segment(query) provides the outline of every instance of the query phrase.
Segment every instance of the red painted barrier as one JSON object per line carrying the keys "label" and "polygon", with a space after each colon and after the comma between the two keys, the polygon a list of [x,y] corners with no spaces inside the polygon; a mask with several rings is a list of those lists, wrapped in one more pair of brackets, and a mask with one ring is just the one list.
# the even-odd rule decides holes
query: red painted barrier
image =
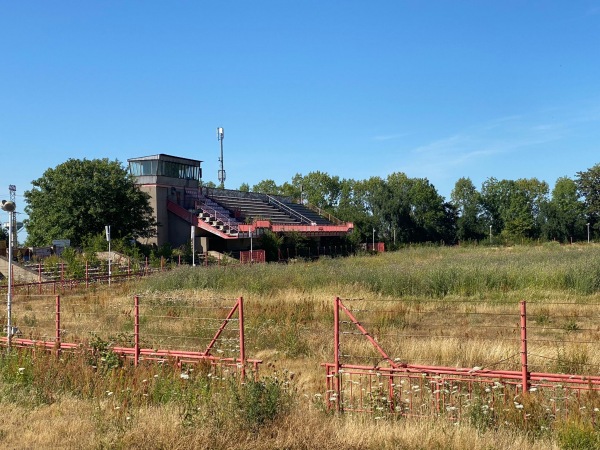
{"label": "red painted barrier", "polygon": [[[600,405],[591,408],[583,404],[584,400],[594,403],[600,393],[600,376],[539,372],[530,372],[528,365],[526,302],[520,302],[520,370],[497,370],[478,367],[465,368],[403,363],[389,356],[377,341],[357,319],[353,313],[338,297],[334,299],[334,342],[333,363],[323,363],[326,373],[326,403],[328,408],[341,412],[366,412],[376,414],[392,413],[407,416],[444,415],[456,420],[476,407],[484,409],[505,408],[522,409],[525,398],[534,395],[544,411],[553,418],[566,417],[574,411],[581,415],[582,411],[595,422],[600,414]],[[377,355],[378,362],[372,365],[351,364],[343,362],[341,335],[353,335],[364,337]],[[341,323],[355,327],[358,332],[340,332]],[[345,315],[345,321],[340,317],[340,313]],[[523,414],[522,420],[527,420],[527,415]]]}
{"label": "red painted barrier", "polygon": [[[135,366],[144,361],[164,362],[168,361],[179,365],[206,362],[211,366],[232,367],[243,380],[248,366],[256,374],[261,361],[247,358],[245,351],[243,309],[243,298],[239,297],[230,308],[224,305],[219,301],[210,305],[198,305],[195,309],[210,309],[216,316],[200,317],[191,313],[188,318],[168,311],[174,308],[191,308],[176,304],[162,308],[158,315],[150,310],[145,314],[140,312],[140,296],[135,296],[132,310],[133,320],[133,346],[109,345],[110,351],[126,359],[132,360]],[[66,331],[65,327],[75,327],[74,323],[65,323],[61,308],[68,309],[71,321],[76,320],[79,315],[88,313],[77,311],[77,305],[64,305],[60,296],[55,296],[54,331],[42,326],[42,315],[47,307],[40,303],[35,310],[31,304],[18,311],[16,316],[23,323],[27,323],[28,314],[34,315],[40,324],[19,330],[20,336],[12,336],[11,345],[16,348],[43,349],[57,352],[87,349],[91,352],[93,346],[86,342],[64,342],[63,335]],[[161,348],[161,341],[179,337],[166,335],[163,331],[156,331],[157,327],[165,326],[165,321],[186,319],[200,333],[214,333],[204,350],[185,348]],[[219,324],[216,330],[209,327],[201,330],[201,321]],[[222,354],[224,348],[230,348],[229,354],[238,350],[238,356],[214,355],[213,352]],[[229,323],[238,321],[238,328],[228,327]],[[228,310],[226,317],[219,316],[219,311]],[[0,343],[7,345],[7,337],[1,337]],[[222,337],[228,328],[230,332],[229,337]],[[31,337],[21,337],[24,331]],[[129,312],[123,310],[122,314],[129,316]],[[146,331],[143,330],[142,323],[146,323]],[[54,339],[43,338],[53,335]],[[201,314],[211,316],[210,312]],[[152,346],[152,340],[158,341]],[[229,347],[224,342],[230,342]]]}

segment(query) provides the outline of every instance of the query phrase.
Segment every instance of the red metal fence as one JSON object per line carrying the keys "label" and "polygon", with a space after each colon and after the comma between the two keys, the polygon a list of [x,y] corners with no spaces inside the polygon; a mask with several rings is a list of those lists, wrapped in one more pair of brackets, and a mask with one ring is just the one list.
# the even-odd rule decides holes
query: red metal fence
{"label": "red metal fence", "polygon": [[266,255],[265,250],[254,250],[250,251],[240,251],[240,261],[242,264],[251,263],[266,263]]}
{"label": "red metal fence", "polygon": [[[397,316],[406,316],[406,306],[398,302],[387,310],[383,310],[383,302],[368,304],[364,301],[342,300],[336,298],[334,304],[334,362],[325,364],[328,408],[340,411],[351,411],[412,416],[442,414],[458,419],[465,414],[491,414],[497,411],[512,412],[527,420],[535,404],[535,412],[550,420],[575,414],[596,420],[600,411],[600,377],[595,375],[580,375],[567,373],[532,371],[532,366],[540,367],[540,361],[552,362],[551,367],[578,368],[597,374],[598,365],[581,356],[589,353],[576,353],[582,345],[593,345],[597,342],[587,339],[584,333],[598,334],[598,327],[584,328],[586,319],[592,323],[598,316],[597,305],[591,305],[588,315],[577,307],[575,314],[578,322],[572,322],[573,309],[565,308],[566,315],[561,318],[548,318],[548,304],[535,304],[534,325],[530,328],[536,335],[534,339],[528,339],[526,302],[520,302],[518,314],[505,311],[518,305],[505,305],[500,312],[477,312],[478,304],[465,302],[459,307],[441,299],[429,312],[417,303],[413,307],[417,314],[434,316],[437,308],[442,310],[438,320],[453,320],[455,330],[435,336],[418,334]],[[487,346],[491,353],[494,346],[490,341],[502,342],[504,354],[498,360],[467,368],[421,364],[410,364],[401,358],[392,358],[371,333],[376,333],[398,348],[408,345],[416,346],[419,339],[427,339],[432,348],[432,357],[436,358],[435,340],[450,341],[459,347],[472,338],[478,333],[458,316],[463,316],[473,324],[483,320],[484,314],[492,318],[479,326],[489,339],[475,341]],[[370,317],[371,332],[357,319],[356,315],[368,316],[375,312],[375,317]],[[547,350],[558,344],[568,356],[558,354],[558,358],[552,356]],[[371,365],[352,362],[362,357],[371,360]],[[527,342],[535,344],[538,353],[532,353]],[[511,351],[505,342],[512,342],[515,348]],[[381,325],[395,321],[390,328]],[[581,333],[575,339],[571,337],[573,332]],[[502,370],[496,366],[506,366],[508,370]],[[444,351],[440,344],[437,350]]]}
{"label": "red metal fence", "polygon": [[41,296],[30,296],[13,303],[14,335],[0,339],[1,343],[13,347],[39,349],[56,352],[71,351],[80,349],[93,350],[98,342],[102,342],[110,352],[132,361],[136,366],[145,361],[163,362],[168,361],[180,365],[204,362],[213,366],[226,367],[244,376],[248,367],[256,373],[261,360],[247,359],[245,348],[243,298],[233,300],[212,299],[200,300],[135,296],[129,304],[115,301],[109,302],[84,296],[55,297]]}
{"label": "red metal fence", "polygon": [[[82,266],[80,276],[74,278],[70,273],[70,268],[64,262],[51,266],[40,263],[25,265],[32,275],[37,275],[37,282],[16,282],[13,278],[12,287],[14,294],[55,294],[74,290],[82,287],[87,289],[95,285],[117,283],[149,275],[161,271],[167,270],[169,266],[162,257],[159,264],[155,267],[150,265],[147,258],[143,263],[120,265],[113,265],[110,276],[107,268],[93,267],[86,264]],[[7,284],[2,284],[0,288],[0,293],[6,292],[8,288]]]}

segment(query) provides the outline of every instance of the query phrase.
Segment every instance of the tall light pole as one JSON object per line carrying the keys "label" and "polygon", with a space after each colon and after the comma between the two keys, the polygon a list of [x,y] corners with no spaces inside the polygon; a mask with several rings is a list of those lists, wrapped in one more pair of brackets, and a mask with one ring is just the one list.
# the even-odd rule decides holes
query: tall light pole
{"label": "tall light pole", "polygon": [[587,223],[587,242],[590,243],[590,223]]}
{"label": "tall light pole", "polygon": [[253,232],[252,227],[251,225],[249,229],[250,233],[250,261],[252,264],[253,260]]}
{"label": "tall light pole", "polygon": [[[12,240],[12,244],[13,252],[16,250],[18,245],[17,234],[18,229],[17,228],[16,214],[12,214],[11,225],[12,223],[12,234],[11,232]],[[16,205],[16,186],[11,184],[9,187],[9,193],[10,197],[9,201]]]}
{"label": "tall light pole", "polygon": [[372,250],[374,253],[375,249],[375,228],[373,228],[372,246]]}
{"label": "tall light pole", "polygon": [[12,282],[13,244],[13,222],[15,209],[16,207],[15,202],[3,200],[1,206],[3,210],[9,213],[9,225],[8,266],[8,278],[7,301],[7,347],[10,352],[11,340],[13,332],[11,320],[12,316]]}
{"label": "tall light pole", "polygon": [[489,238],[491,244],[492,241],[492,225],[490,225],[489,228]]}
{"label": "tall light pole", "polygon": [[220,164],[220,169],[218,172],[218,179],[220,184],[220,188],[224,190],[224,183],[226,178],[226,174],[224,169],[223,154],[224,127],[217,127],[217,137],[220,144],[220,156],[219,160]]}
{"label": "tall light pole", "polygon": [[192,260],[192,267],[195,267],[195,240],[196,228],[193,224],[191,227],[191,240]]}

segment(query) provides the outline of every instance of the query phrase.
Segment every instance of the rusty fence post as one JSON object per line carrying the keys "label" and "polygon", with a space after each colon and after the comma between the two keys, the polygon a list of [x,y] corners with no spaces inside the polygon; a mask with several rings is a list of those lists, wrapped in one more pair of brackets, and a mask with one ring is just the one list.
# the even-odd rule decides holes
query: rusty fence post
{"label": "rusty fence post", "polygon": [[55,330],[55,339],[56,355],[60,357],[61,347],[61,314],[60,295],[57,295],[55,302],[55,321],[56,325]]}
{"label": "rusty fence post", "polygon": [[521,360],[522,382],[522,389],[524,394],[528,392],[529,388],[528,356],[527,351],[527,337],[526,314],[526,302],[521,300],[520,305],[520,316],[521,338]]}
{"label": "rusty fence post", "polygon": [[245,378],[245,366],[246,362],[245,347],[244,324],[243,299],[243,297],[239,297],[238,301],[239,335],[240,356],[241,370],[241,379],[244,380]]}
{"label": "rusty fence post", "polygon": [[335,297],[334,302],[334,365],[333,384],[333,388],[335,392],[336,410],[338,413],[341,409],[340,396],[341,396],[340,387],[340,356],[339,352],[340,340],[339,317],[339,305],[340,301],[339,297]]}
{"label": "rusty fence post", "polygon": [[139,363],[140,355],[140,335],[139,328],[140,324],[139,315],[139,296],[135,295],[134,298],[134,366],[137,367]]}

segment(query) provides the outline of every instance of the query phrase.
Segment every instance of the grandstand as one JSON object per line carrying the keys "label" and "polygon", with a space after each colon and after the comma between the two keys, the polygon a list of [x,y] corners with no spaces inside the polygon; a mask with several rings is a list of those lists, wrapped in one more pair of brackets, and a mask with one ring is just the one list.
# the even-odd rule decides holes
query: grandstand
{"label": "grandstand", "polygon": [[[159,223],[157,234],[150,242],[159,246],[169,244],[174,248],[190,242],[192,225],[195,248],[200,252],[216,251],[233,253],[251,248],[253,238],[258,238],[267,230],[282,235],[293,233],[318,241],[346,236],[353,228],[353,224],[342,222],[309,205],[297,203],[292,198],[250,192],[202,187],[201,161],[161,154],[128,160],[130,172],[142,190],[149,194],[156,219]],[[260,241],[255,241],[253,245],[258,246]]]}

